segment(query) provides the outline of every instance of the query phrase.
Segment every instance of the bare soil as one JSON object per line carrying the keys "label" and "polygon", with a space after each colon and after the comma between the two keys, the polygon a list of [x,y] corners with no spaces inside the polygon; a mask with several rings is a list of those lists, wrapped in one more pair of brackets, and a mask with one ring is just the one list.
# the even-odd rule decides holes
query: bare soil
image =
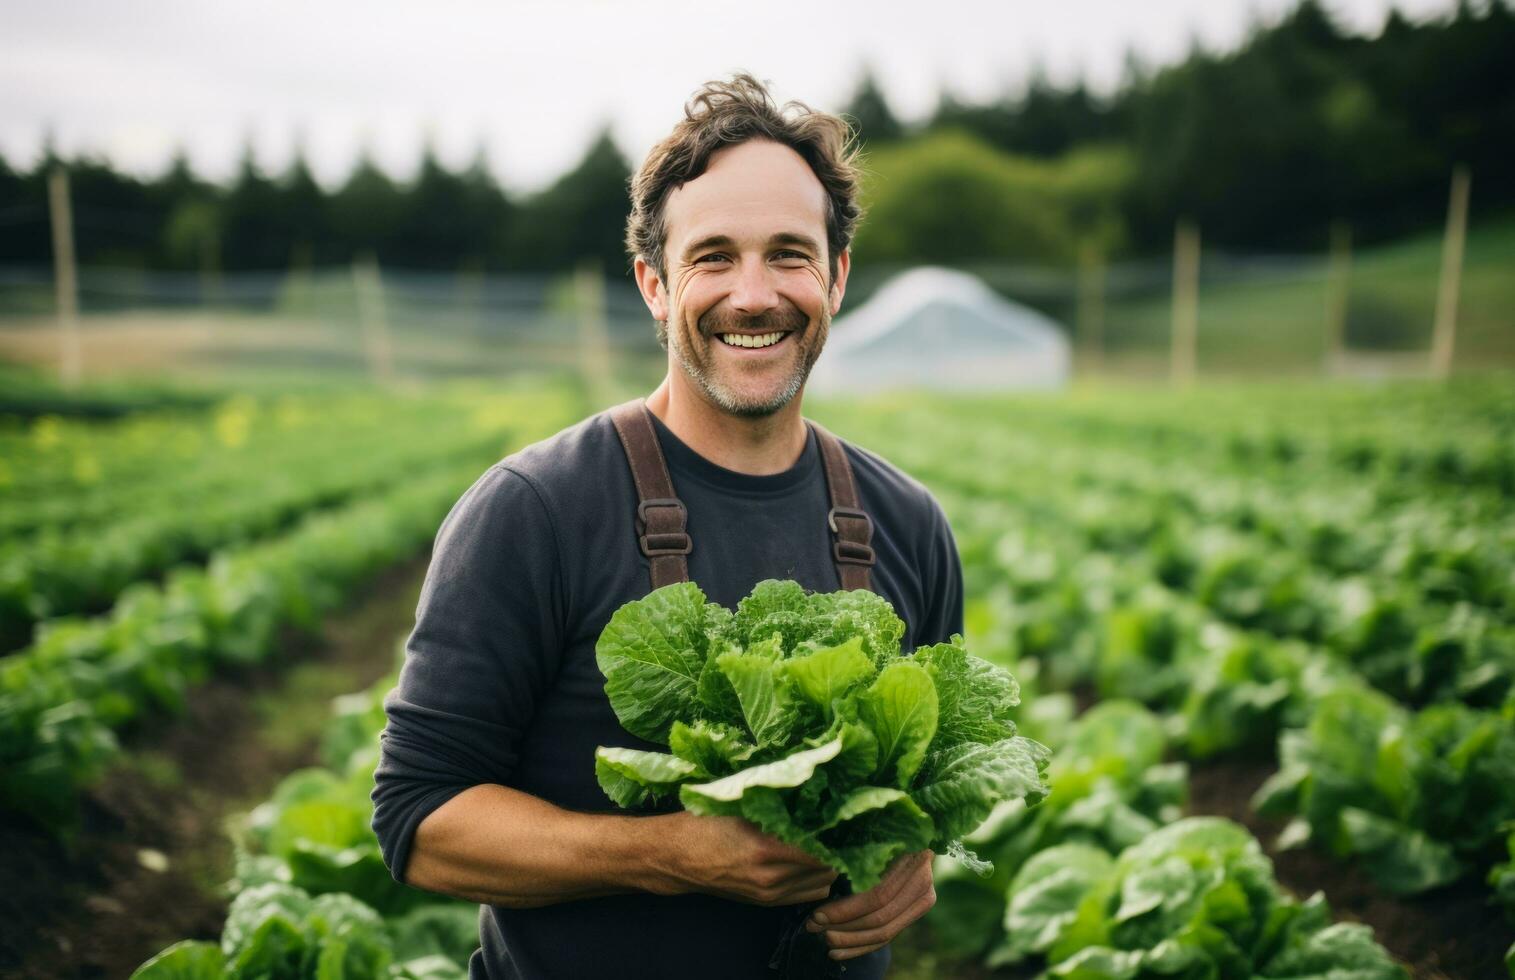
{"label": "bare soil", "polygon": [[288,772],[317,762],[319,736],[332,697],[367,687],[393,668],[396,639],[410,628],[427,560],[419,558],[385,572],[343,613],[327,618],[316,635],[287,633],[276,661],[255,668],[224,672],[192,691],[187,712],[128,733],[123,758],[83,800],[83,829],[67,847],[36,827],[5,821],[0,827],[0,976],[19,978],[124,978],[158,950],[180,939],[217,939],[228,903],[219,886],[231,875],[233,855],[225,820],[259,803]]}

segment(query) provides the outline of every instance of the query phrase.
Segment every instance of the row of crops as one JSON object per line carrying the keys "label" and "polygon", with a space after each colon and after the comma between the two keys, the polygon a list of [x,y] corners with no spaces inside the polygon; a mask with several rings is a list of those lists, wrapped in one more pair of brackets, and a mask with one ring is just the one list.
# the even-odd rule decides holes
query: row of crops
{"label": "row of crops", "polygon": [[[1269,393],[1224,402],[1212,396],[1012,402],[932,401],[828,408],[828,423],[923,478],[947,507],[965,562],[974,648],[1011,666],[1029,689],[1026,732],[1055,748],[1049,800],[1033,809],[1007,804],[968,843],[997,867],[986,881],[943,862],[932,933],[945,949],[992,965],[1043,963],[1053,976],[1316,975],[1345,954],[1373,977],[1367,936],[1350,925],[1331,926],[1318,899],[1286,915],[1263,884],[1255,840],[1241,827],[1182,822],[1190,760],[1271,757],[1278,768],[1253,800],[1260,814],[1289,818],[1278,847],[1316,847],[1367,870],[1387,892],[1416,896],[1462,880],[1485,881],[1515,919],[1515,519],[1501,474],[1515,447],[1515,399],[1494,385],[1457,392]],[[1280,958],[1270,916],[1314,922],[1309,954]],[[1071,690],[1098,697],[1097,707],[1075,719]]]}
{"label": "row of crops", "polygon": [[478,906],[443,898],[398,885],[388,872],[370,828],[373,772],[378,760],[378,735],[385,722],[382,700],[397,678],[393,673],[367,691],[339,698],[322,743],[323,766],[293,772],[236,827],[236,873],[227,886],[233,897],[219,942],[184,940],[168,947],[137,968],[131,980],[217,980],[224,977],[319,977],[323,980],[464,980],[468,961],[478,942]]}
{"label": "row of crops", "polygon": [[129,584],[159,576],[179,563],[201,563],[214,553],[279,533],[310,513],[378,495],[410,480],[483,458],[500,448],[501,425],[450,398],[415,398],[385,405],[371,395],[350,395],[319,399],[286,397],[264,405],[248,397],[229,400],[208,413],[138,415],[117,424],[101,425],[49,417],[22,429],[0,433],[0,454],[14,470],[0,487],[0,635],[18,646],[31,640],[36,623],[63,615],[96,612],[109,607]]}
{"label": "row of crops", "polygon": [[421,552],[458,494],[508,448],[546,435],[575,414],[572,396],[553,388],[234,399],[204,412],[139,413],[108,424],[45,417],[0,431],[9,472],[0,489],[7,525],[0,562],[0,616],[13,635],[27,633],[31,641],[0,660],[0,809],[66,835],[77,821],[77,792],[97,780],[119,751],[119,734],[147,719],[181,711],[189,687],[222,665],[259,663],[275,652],[284,630],[312,627],[382,570]]}

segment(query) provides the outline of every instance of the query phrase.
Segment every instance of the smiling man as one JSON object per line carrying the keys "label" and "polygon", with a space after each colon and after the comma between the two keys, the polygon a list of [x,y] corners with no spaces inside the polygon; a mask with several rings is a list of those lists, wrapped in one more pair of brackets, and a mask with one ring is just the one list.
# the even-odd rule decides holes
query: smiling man
{"label": "smiling man", "polygon": [[756,79],[742,75],[700,88],[672,133],[652,150],[633,182],[627,238],[636,280],[668,354],[668,375],[648,397],[598,415],[495,464],[457,503],[440,529],[398,688],[390,695],[374,796],[374,827],[393,875],[411,885],[481,902],[481,946],[469,965],[472,978],[746,978],[881,975],[888,966],[888,943],[934,902],[929,852],[900,857],[875,889],[855,895],[830,869],[735,817],[615,813],[593,774],[597,745],[657,749],[620,729],[594,657],[595,642],[614,610],[661,584],[688,579],[729,608],[764,578],[795,579],[808,589],[869,588],[888,598],[907,625],[903,648],[943,641],[962,628],[961,569],[942,511],[924,488],[882,460],[808,423],[800,413],[803,388],[843,299],[858,209],[856,167],[843,120],[794,103],[779,108]]}

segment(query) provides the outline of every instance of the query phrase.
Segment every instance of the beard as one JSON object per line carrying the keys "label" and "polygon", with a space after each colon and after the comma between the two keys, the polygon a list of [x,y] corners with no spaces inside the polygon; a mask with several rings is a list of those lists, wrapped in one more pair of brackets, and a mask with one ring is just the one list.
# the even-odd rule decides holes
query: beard
{"label": "beard", "polygon": [[[768,417],[783,408],[800,393],[827,339],[830,321],[829,310],[823,303],[819,317],[809,331],[810,317],[793,305],[757,316],[742,316],[718,309],[708,311],[698,319],[693,340],[683,329],[669,330],[670,347],[686,375],[712,404],[731,415],[749,418]],[[786,332],[795,335],[780,342],[793,341],[794,349],[788,372],[779,385],[764,392],[743,392],[733,380],[721,377],[722,369],[709,354],[713,345],[724,344],[716,335],[731,332]],[[729,365],[724,372],[735,373]]]}

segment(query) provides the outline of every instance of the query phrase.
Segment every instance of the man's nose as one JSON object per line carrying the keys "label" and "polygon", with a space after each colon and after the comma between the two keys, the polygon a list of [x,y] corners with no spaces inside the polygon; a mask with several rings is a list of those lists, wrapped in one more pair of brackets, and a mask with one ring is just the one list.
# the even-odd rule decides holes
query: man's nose
{"label": "man's nose", "polygon": [[738,312],[749,315],[764,313],[778,306],[779,300],[772,271],[763,260],[741,262],[737,271],[736,280],[729,298],[731,307]]}

